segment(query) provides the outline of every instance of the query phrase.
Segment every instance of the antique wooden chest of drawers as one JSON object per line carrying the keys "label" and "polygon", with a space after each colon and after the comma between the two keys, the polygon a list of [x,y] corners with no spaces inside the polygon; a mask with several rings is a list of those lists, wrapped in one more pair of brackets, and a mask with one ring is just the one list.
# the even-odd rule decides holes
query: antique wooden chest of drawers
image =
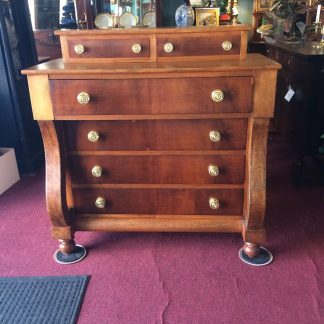
{"label": "antique wooden chest of drawers", "polygon": [[242,232],[245,241],[243,252],[247,258],[254,259],[259,256],[265,236],[263,222],[265,210],[265,171],[268,124],[273,112],[278,64],[258,54],[246,55],[247,25],[208,28],[144,29],[85,31],[58,31],[62,43],[63,59],[42,64],[24,71],[28,75],[34,118],[39,121],[46,152],[46,189],[48,210],[52,223],[52,236],[60,241],[60,259],[70,261],[76,249],[73,238],[75,231],[169,231]]}

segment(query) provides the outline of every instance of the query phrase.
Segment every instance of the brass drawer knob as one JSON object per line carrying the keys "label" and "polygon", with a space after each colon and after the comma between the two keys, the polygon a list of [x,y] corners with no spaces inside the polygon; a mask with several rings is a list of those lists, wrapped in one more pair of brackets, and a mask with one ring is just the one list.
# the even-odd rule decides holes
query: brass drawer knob
{"label": "brass drawer knob", "polygon": [[140,44],[136,43],[137,44],[133,44],[132,47],[132,52],[136,54],[140,53],[142,49]]}
{"label": "brass drawer knob", "polygon": [[99,136],[100,137],[98,132],[93,130],[89,132],[87,136],[89,141],[92,142],[97,142],[99,140]]}
{"label": "brass drawer knob", "polygon": [[80,104],[84,105],[88,104],[90,100],[90,96],[89,94],[85,92],[82,92],[77,95],[77,100]]}
{"label": "brass drawer knob", "polygon": [[232,43],[229,41],[224,41],[222,44],[222,48],[226,51],[230,51],[232,48]]}
{"label": "brass drawer knob", "polygon": [[209,165],[208,170],[209,175],[215,177],[219,175],[219,170],[218,166],[214,165]]}
{"label": "brass drawer knob", "polygon": [[214,130],[209,133],[209,137],[212,142],[219,142],[221,139],[221,135],[219,131],[215,130]]}
{"label": "brass drawer knob", "polygon": [[102,197],[97,197],[95,203],[95,205],[96,207],[101,209],[105,207],[106,203],[106,199]]}
{"label": "brass drawer knob", "polygon": [[224,94],[222,90],[218,89],[214,90],[213,90],[211,94],[211,97],[214,102],[222,102],[224,99]]}
{"label": "brass drawer knob", "polygon": [[100,177],[102,176],[103,170],[101,166],[97,165],[96,165],[92,168],[91,172],[94,177]]}
{"label": "brass drawer knob", "polygon": [[164,44],[164,51],[167,53],[171,53],[173,51],[174,47],[172,43],[168,43]]}
{"label": "brass drawer knob", "polygon": [[78,44],[74,46],[74,52],[79,55],[83,53],[84,53],[85,49],[83,45],[82,44]]}
{"label": "brass drawer knob", "polygon": [[209,200],[209,204],[210,208],[215,210],[219,208],[220,206],[219,200],[218,199],[214,197],[210,197]]}

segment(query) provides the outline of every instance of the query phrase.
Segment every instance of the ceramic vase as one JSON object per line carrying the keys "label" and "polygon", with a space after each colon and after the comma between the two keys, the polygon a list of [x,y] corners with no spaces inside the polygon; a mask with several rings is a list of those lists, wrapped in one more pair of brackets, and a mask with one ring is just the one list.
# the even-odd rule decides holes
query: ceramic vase
{"label": "ceramic vase", "polygon": [[192,26],[194,22],[194,11],[192,7],[190,5],[182,4],[177,9],[175,13],[175,21],[177,26],[180,27]]}

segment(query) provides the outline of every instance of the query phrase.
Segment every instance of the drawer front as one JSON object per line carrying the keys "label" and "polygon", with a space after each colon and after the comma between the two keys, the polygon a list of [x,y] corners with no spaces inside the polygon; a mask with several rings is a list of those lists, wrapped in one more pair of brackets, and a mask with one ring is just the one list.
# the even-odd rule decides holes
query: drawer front
{"label": "drawer front", "polygon": [[[252,77],[225,77],[221,78],[148,79],[112,80],[50,80],[51,92],[55,116],[74,115],[101,115],[105,114],[112,115],[157,114],[202,113],[250,112],[252,108]],[[88,94],[88,102],[80,101],[77,96],[82,93]],[[211,94],[220,93],[220,98],[213,98]]]}
{"label": "drawer front", "polygon": [[294,57],[289,54],[282,51],[280,49],[274,48],[270,46],[268,50],[267,49],[268,57],[270,58],[281,64],[284,67],[291,68],[293,64]]}
{"label": "drawer front", "polygon": [[140,156],[90,156],[70,156],[69,160],[71,167],[72,184],[106,184],[110,183],[133,184],[239,184],[243,184],[244,178],[245,156]]}
{"label": "drawer front", "polygon": [[[64,123],[67,146],[70,151],[95,151],[114,150],[121,151],[125,150],[130,151],[149,151],[178,150],[182,151],[205,150],[245,150],[247,133],[247,119],[203,119],[191,120],[148,120],[126,121],[72,121]],[[90,132],[96,132],[96,142],[90,141],[88,138]],[[215,137],[220,141],[215,141]]]}
{"label": "drawer front", "polygon": [[[74,200],[77,213],[114,214],[171,214],[178,214],[198,215],[202,214],[211,215],[242,215],[243,201],[243,190],[239,189],[220,189],[216,190],[196,189],[74,189]],[[219,202],[219,209],[212,209],[209,202],[210,198],[216,198]],[[97,208],[95,204],[98,197],[105,198],[105,206],[102,208]]]}
{"label": "drawer front", "polygon": [[[67,38],[67,45],[68,57],[71,59],[99,59],[103,58],[124,59],[133,59],[135,62],[137,58],[146,58],[145,61],[149,61],[150,53],[150,42],[148,36],[136,36],[132,38],[123,36],[124,38],[115,37],[98,39],[94,38]],[[140,48],[135,49],[134,45],[140,45]]]}
{"label": "drawer front", "polygon": [[209,36],[202,34],[181,35],[181,37],[174,35],[165,35],[157,36],[157,59],[162,58],[167,58],[168,60],[172,60],[172,58],[186,57],[209,56],[217,56],[221,55],[225,56],[238,55],[240,54],[241,40],[241,32],[235,32],[230,33],[223,32],[219,32],[215,35]]}

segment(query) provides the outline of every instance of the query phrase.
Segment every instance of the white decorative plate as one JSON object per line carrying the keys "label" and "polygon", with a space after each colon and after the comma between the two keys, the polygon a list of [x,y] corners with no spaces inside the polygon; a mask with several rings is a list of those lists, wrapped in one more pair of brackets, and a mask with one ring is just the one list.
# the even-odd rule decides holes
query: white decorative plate
{"label": "white decorative plate", "polygon": [[150,27],[156,27],[156,15],[155,11],[148,11],[150,12],[146,12],[143,17],[143,25]]}
{"label": "white decorative plate", "polygon": [[137,22],[136,16],[129,12],[124,12],[119,18],[119,23],[120,27],[123,27],[128,28],[136,26]]}
{"label": "white decorative plate", "polygon": [[97,28],[101,29],[105,29],[109,28],[114,27],[113,24],[113,17],[108,13],[101,13],[96,16],[95,21],[94,23]]}

